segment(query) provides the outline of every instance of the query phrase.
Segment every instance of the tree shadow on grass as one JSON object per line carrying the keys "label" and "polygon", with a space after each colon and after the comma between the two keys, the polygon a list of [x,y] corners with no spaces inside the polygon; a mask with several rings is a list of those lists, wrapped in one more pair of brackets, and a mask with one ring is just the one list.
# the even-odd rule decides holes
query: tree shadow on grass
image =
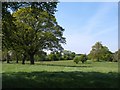
{"label": "tree shadow on grass", "polygon": [[77,71],[73,72],[48,72],[44,71],[42,72],[23,72],[7,73],[3,73],[2,77],[3,75],[2,82],[3,88],[117,88],[118,86],[118,73],[109,72],[109,73],[92,72],[81,72]]}
{"label": "tree shadow on grass", "polygon": [[93,67],[91,66],[80,66],[70,65],[66,65],[54,64],[49,64],[39,63],[41,64],[35,64],[37,65],[41,65],[50,66],[54,66],[67,67]]}

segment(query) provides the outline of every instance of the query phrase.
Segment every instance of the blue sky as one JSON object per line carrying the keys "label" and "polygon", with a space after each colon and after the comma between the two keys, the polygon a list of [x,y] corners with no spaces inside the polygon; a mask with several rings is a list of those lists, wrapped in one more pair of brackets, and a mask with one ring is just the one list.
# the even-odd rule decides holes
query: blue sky
{"label": "blue sky", "polygon": [[55,15],[59,24],[60,25],[65,29],[64,33],[64,37],[66,37],[66,44],[61,46],[65,47],[64,48],[64,49],[73,51],[77,53],[84,53],[88,54],[90,52],[91,48],[97,41],[101,41],[103,45],[107,46],[112,52],[115,52],[118,48],[118,3],[116,2],[112,3],[114,2],[60,2],[57,7],[57,11],[58,10]]}

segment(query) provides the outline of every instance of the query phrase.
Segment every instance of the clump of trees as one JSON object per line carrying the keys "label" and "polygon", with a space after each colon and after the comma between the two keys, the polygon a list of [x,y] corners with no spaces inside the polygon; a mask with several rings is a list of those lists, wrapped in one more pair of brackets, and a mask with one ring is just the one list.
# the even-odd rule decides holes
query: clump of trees
{"label": "clump of trees", "polygon": [[88,55],[88,59],[90,59],[96,61],[118,61],[118,55],[120,51],[120,49],[114,53],[111,52],[108,48],[108,47],[102,45],[101,42],[96,42],[95,45],[92,46],[92,49]]}
{"label": "clump of trees", "polygon": [[114,53],[113,56],[113,60],[114,62],[118,62],[120,59],[120,49]]}
{"label": "clump of trees", "polygon": [[72,60],[77,64],[78,64],[80,60],[80,58],[81,57],[77,56]]}
{"label": "clump of trees", "polygon": [[61,60],[62,57],[61,52],[52,52],[47,56],[47,60],[52,61],[56,61]]}
{"label": "clump of trees", "polygon": [[83,63],[87,61],[87,55],[86,54],[82,54],[80,57],[80,61]]}
{"label": "clump of trees", "polygon": [[81,54],[80,56],[76,56],[73,60],[77,65],[79,62],[80,61],[83,63],[87,61],[87,59],[88,59],[86,54]]}
{"label": "clump of trees", "polygon": [[75,52],[73,52],[68,50],[64,50],[60,53],[62,53],[62,60],[73,60],[76,55]]}
{"label": "clump of trees", "polygon": [[72,52],[68,50],[64,50],[62,51],[58,51],[60,52],[56,51],[49,53],[51,54],[46,55],[46,59],[43,61],[47,60],[45,61],[52,61],[65,60],[73,60],[76,54],[74,53],[76,52]]}

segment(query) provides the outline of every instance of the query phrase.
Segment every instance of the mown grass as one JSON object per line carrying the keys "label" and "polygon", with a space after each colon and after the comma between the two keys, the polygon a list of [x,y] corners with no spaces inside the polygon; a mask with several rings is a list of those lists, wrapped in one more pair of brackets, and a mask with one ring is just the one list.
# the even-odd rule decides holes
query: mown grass
{"label": "mown grass", "polygon": [[26,65],[18,64],[12,64],[14,63],[9,64],[3,63],[2,65],[3,87],[4,88],[92,88],[96,87],[106,88],[117,88],[118,86],[118,63],[116,62],[97,62],[87,61],[86,63],[82,64],[83,63],[76,64],[72,61],[74,60],[66,60],[64,61],[52,61],[36,62],[35,65],[30,65],[27,61],[27,64]]}

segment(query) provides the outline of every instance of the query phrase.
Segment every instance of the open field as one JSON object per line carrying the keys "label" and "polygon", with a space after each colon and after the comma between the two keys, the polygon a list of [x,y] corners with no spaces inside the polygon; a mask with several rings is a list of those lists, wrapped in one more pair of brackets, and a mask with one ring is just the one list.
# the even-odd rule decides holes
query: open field
{"label": "open field", "polygon": [[87,62],[83,64],[80,62],[79,64],[75,64],[72,59],[68,61],[66,60],[64,61],[52,61],[36,62],[35,65],[29,65],[29,63],[25,64],[26,65],[18,64],[9,64],[3,63],[2,66],[3,84],[3,88],[25,88],[45,88],[43,87],[50,88],[68,88],[66,87],[73,88],[87,88],[102,87],[113,88],[118,87],[118,63],[116,62],[97,62],[87,61]]}

